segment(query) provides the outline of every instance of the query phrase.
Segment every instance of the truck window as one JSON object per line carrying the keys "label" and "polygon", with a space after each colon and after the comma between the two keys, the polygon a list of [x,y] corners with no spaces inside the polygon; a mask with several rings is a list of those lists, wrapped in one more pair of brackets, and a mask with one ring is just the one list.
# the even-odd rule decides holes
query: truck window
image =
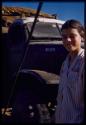
{"label": "truck window", "polygon": [[[33,36],[35,38],[47,38],[45,39],[49,38],[47,39],[52,38],[57,38],[55,39],[60,38],[61,38],[61,36],[58,28],[55,23],[47,23],[41,22],[37,22],[34,29],[32,37]],[[32,23],[28,23],[28,28],[30,32],[32,25]]]}

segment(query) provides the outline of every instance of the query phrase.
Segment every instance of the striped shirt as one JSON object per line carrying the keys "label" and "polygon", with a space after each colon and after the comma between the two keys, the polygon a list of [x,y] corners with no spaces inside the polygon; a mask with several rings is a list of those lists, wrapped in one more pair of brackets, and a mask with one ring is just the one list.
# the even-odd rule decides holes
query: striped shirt
{"label": "striped shirt", "polygon": [[78,54],[75,58],[73,62],[71,64],[69,68],[69,54],[67,57],[62,66],[60,74],[60,83],[58,92],[57,101],[57,105],[55,115],[55,123],[81,123],[83,121],[84,115],[84,76],[83,78],[84,72],[84,51],[85,50],[81,49]]}

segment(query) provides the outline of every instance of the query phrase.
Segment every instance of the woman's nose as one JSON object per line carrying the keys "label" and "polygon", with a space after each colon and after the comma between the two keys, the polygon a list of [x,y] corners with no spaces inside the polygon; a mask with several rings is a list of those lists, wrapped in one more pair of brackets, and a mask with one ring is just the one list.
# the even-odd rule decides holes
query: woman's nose
{"label": "woman's nose", "polygon": [[67,37],[67,41],[70,42],[71,42],[71,38],[69,37]]}

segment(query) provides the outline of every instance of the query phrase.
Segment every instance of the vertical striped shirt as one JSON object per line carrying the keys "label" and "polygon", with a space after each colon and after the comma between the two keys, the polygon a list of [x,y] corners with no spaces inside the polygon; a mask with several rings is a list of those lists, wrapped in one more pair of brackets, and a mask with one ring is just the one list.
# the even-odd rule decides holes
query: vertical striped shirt
{"label": "vertical striped shirt", "polygon": [[67,57],[62,66],[60,74],[60,81],[58,93],[57,100],[57,105],[55,115],[55,122],[58,123],[81,123],[83,121],[84,115],[84,77],[83,79],[84,71],[84,51],[85,50],[81,49],[78,54],[73,61],[70,66],[69,68],[69,54]]}

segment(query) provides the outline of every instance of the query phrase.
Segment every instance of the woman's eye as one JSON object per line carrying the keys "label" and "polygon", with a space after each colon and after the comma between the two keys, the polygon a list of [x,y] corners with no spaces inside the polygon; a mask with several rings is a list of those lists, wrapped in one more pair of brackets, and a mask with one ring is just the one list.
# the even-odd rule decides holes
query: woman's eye
{"label": "woman's eye", "polygon": [[67,39],[67,36],[62,36],[63,39]]}
{"label": "woman's eye", "polygon": [[70,36],[71,39],[76,37],[74,36]]}
{"label": "woman's eye", "polygon": [[77,36],[74,35],[70,35],[72,36],[62,36],[63,39],[67,39],[68,38],[73,39]]}

